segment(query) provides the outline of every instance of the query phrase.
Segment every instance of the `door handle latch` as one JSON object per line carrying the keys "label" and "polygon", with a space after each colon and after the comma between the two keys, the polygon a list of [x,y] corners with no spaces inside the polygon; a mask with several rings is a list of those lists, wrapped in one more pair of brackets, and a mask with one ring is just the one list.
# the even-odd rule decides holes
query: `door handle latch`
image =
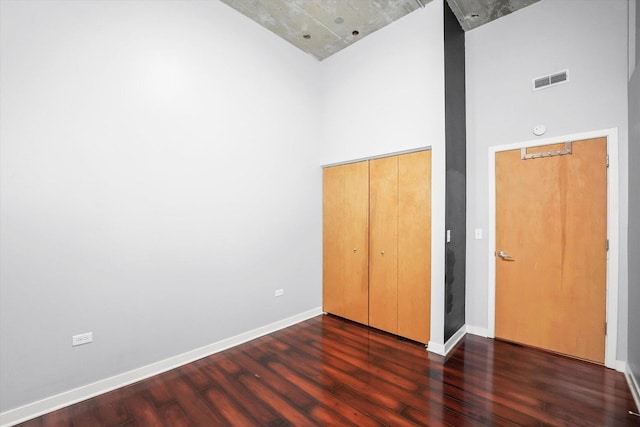
{"label": "door handle latch", "polygon": [[514,260],[514,257],[508,254],[503,251],[500,251],[498,254],[499,257],[504,260]]}

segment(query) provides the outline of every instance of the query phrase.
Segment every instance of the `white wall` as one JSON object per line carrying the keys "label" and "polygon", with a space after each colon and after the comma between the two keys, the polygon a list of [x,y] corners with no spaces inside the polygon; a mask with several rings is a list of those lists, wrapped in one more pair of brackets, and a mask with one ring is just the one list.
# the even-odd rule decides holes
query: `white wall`
{"label": "white wall", "polygon": [[321,103],[323,142],[320,153],[323,165],[443,143],[444,133],[444,61],[442,0],[436,0],[365,38],[357,43],[319,63],[323,78]]}
{"label": "white wall", "polygon": [[640,168],[636,167],[640,164],[640,68],[639,64],[640,54],[640,7],[635,0],[629,0],[630,11],[630,34],[629,41],[630,73],[628,87],[629,113],[629,165],[633,165],[629,171],[629,182],[633,183],[629,189],[629,224],[628,255],[630,260],[629,267],[629,295],[628,306],[629,310],[628,337],[628,365],[636,383],[640,385],[640,332],[640,291],[640,243],[640,190],[637,185],[640,181]]}
{"label": "white wall", "polygon": [[[321,175],[318,158],[318,63],[222,3],[214,1],[31,1],[0,1],[1,13],[1,127],[0,412],[191,350],[321,305]],[[93,331],[94,343],[72,349],[71,335]],[[285,288],[285,297],[274,299],[274,289]]]}
{"label": "white wall", "polygon": [[[487,298],[487,267],[493,248],[488,248],[488,240],[474,240],[473,228],[485,229],[485,236],[493,231],[488,229],[488,147],[533,140],[532,128],[537,124],[545,124],[548,130],[543,138],[616,127],[619,131],[619,225],[620,231],[619,256],[618,360],[626,360],[627,312],[627,232],[628,204],[627,121],[627,0],[543,0],[466,34],[467,104],[467,234],[467,323],[482,328],[488,327]],[[570,83],[532,93],[530,79],[569,68]]]}
{"label": "white wall", "polygon": [[[184,352],[315,307],[321,304],[321,172],[318,166],[429,146],[433,149],[433,207],[432,252],[432,343],[442,345],[444,322],[444,66],[442,0],[436,0],[319,64],[219,1],[0,1],[0,170],[0,412]],[[487,240],[473,240],[473,227],[487,228],[487,147],[531,139],[532,125],[543,122],[550,129],[545,137],[619,126],[620,156],[620,306],[619,355],[626,353],[627,215],[626,0],[546,0],[467,33],[468,254],[467,259],[467,324],[487,327]],[[531,93],[530,78],[569,67],[571,83],[553,89]],[[93,344],[71,349],[70,335],[94,331]],[[274,299],[273,289],[285,287],[285,298]]]}
{"label": "white wall", "polygon": [[323,81],[323,92],[321,100],[323,141],[320,153],[321,164],[342,162],[428,146],[432,148],[432,298],[431,341],[442,346],[444,337],[444,210],[445,193],[444,66],[443,0],[434,0],[424,8],[406,16],[320,63]]}

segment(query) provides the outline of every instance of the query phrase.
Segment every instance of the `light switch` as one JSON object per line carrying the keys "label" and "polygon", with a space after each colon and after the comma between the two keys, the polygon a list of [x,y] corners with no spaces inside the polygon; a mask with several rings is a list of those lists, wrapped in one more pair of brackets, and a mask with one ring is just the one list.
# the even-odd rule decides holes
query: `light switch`
{"label": "light switch", "polygon": [[481,228],[476,228],[475,231],[475,239],[479,240],[483,238],[483,233]]}

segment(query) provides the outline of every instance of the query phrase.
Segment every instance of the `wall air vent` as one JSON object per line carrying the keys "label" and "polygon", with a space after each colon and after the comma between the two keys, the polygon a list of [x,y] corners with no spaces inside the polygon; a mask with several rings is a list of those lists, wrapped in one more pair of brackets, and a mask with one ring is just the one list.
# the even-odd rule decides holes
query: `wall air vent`
{"label": "wall air vent", "polygon": [[545,76],[536,78],[533,79],[533,91],[549,87],[568,82],[568,69],[560,72]]}

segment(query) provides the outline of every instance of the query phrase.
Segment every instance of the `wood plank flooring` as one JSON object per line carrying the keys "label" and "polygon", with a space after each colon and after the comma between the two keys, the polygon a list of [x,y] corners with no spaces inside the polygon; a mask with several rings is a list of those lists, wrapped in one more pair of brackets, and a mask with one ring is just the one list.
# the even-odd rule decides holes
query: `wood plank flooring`
{"label": "wood plank flooring", "polygon": [[232,426],[296,426],[319,425],[394,426],[515,426],[639,426],[640,419],[627,411],[637,411],[623,374],[595,365],[529,348],[467,335],[446,359],[426,353],[424,346],[326,314],[154,377],[26,422],[21,426]]}

